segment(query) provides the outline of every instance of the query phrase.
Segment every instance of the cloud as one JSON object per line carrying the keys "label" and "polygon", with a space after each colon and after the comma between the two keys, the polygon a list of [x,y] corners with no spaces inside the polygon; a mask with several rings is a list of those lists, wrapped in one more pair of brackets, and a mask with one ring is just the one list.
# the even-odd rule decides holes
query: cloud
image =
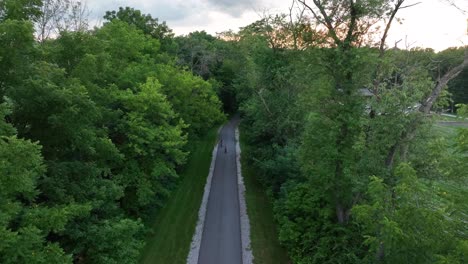
{"label": "cloud", "polygon": [[[120,6],[124,7],[128,6],[140,10],[145,14],[149,14],[160,21],[166,21],[170,28],[182,28],[186,29],[196,27],[210,31],[209,28],[214,27],[218,32],[220,27],[224,27],[229,28],[234,26],[228,23],[239,24],[244,17],[249,13],[253,13],[261,7],[264,0],[195,0],[191,1],[183,0],[159,0],[155,1],[151,0],[87,0],[88,7],[92,12],[92,20],[101,21],[106,11],[117,10]],[[269,1],[270,4],[275,1]]]}
{"label": "cloud", "polygon": [[224,13],[235,18],[240,18],[246,13],[257,11],[265,7],[281,0],[198,0],[187,1],[187,0],[101,0],[87,0],[87,4],[92,13],[93,19],[98,19],[103,17],[106,11],[116,10],[121,6],[123,7],[128,6],[142,11],[143,13],[150,14],[162,21],[166,21],[170,23],[185,21],[192,21],[196,18],[201,16],[201,23],[205,23],[203,17],[207,17],[209,13],[217,12]]}
{"label": "cloud", "polygon": [[209,6],[221,12],[226,13],[234,17],[241,17],[245,12],[250,11],[258,10],[265,5],[263,0],[206,0]]}
{"label": "cloud", "polygon": [[[291,1],[287,0],[82,0],[87,2],[88,7],[92,12],[90,19],[92,25],[99,24],[106,11],[116,10],[121,6],[133,7],[162,21],[166,21],[169,27],[173,29],[176,34],[186,34],[191,31],[198,30],[205,30],[212,34],[230,29],[236,30],[241,27],[258,20],[264,11],[268,13],[276,13],[287,12]],[[466,16],[459,11],[442,0],[425,0],[423,4],[416,7],[402,10],[399,16],[406,19],[403,25],[394,24],[390,33],[389,42],[391,44],[400,39],[418,40],[417,45],[429,46],[439,50],[451,46],[461,45],[463,40],[465,45],[468,41],[466,34]],[[460,8],[468,9],[468,0],[454,0]]]}
{"label": "cloud", "polygon": [[157,18],[161,21],[176,21],[183,20],[194,14],[200,13],[202,6],[196,3],[187,3],[187,1],[175,0],[160,0],[156,1],[142,0],[130,0],[126,1],[118,0],[88,0],[87,4],[92,14],[93,18],[102,18],[106,11],[116,10],[120,7],[131,7],[139,10],[146,14],[150,14],[152,17]]}
{"label": "cloud", "polygon": [[224,12],[216,11],[210,11],[187,19],[171,25],[173,25],[174,32],[178,35],[185,35],[191,32],[196,31],[200,31],[204,30],[210,34],[214,35],[218,33],[226,31],[230,29],[237,31],[240,27],[244,27],[249,24],[258,19],[257,13],[251,12],[246,12],[240,17],[234,17]]}

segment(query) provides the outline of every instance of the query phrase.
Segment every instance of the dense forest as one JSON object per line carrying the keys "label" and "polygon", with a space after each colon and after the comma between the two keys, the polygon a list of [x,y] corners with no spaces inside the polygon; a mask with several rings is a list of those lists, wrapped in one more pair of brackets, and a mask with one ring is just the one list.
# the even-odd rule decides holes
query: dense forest
{"label": "dense forest", "polygon": [[[78,29],[60,30],[58,36],[37,40],[35,28],[48,14],[39,1],[1,1],[0,30],[0,55],[1,59],[0,96],[2,102],[0,111],[0,263],[136,263],[144,243],[145,229],[143,221],[150,213],[163,205],[170,191],[177,184],[178,172],[186,162],[190,141],[225,120],[221,103],[216,94],[214,85],[193,74],[178,64],[174,54],[177,44],[170,29],[163,23],[130,8],[107,13],[102,27],[88,30],[82,24]],[[71,20],[70,25],[76,25],[77,20]]]}
{"label": "dense forest", "polygon": [[[294,263],[466,263],[468,259],[468,239],[467,220],[468,174],[467,129],[460,129],[452,140],[433,133],[432,111],[446,109],[457,103],[460,115],[466,114],[461,104],[466,103],[468,54],[464,48],[453,48],[437,53],[429,49],[412,48],[403,50],[386,44],[386,38],[392,22],[404,1],[395,1],[307,1],[296,1],[300,16],[293,20],[289,14],[269,16],[241,30],[237,36],[239,48],[245,55],[244,70],[234,82],[239,108],[243,115],[243,132],[247,134],[251,161],[274,202],[280,242],[285,246]],[[384,22],[381,30],[375,30],[374,26]]]}
{"label": "dense forest", "polygon": [[[0,263],[137,263],[148,230],[145,220],[164,205],[170,193],[176,186],[190,152],[191,142],[226,120],[226,116],[239,112],[250,149],[246,154],[274,205],[280,240],[294,263],[468,263],[468,176],[468,129],[459,129],[453,141],[432,132],[432,111],[452,110],[466,116],[468,100],[468,55],[463,48],[451,48],[441,52],[421,48],[401,49],[387,47],[386,37],[404,1],[313,1],[314,5],[294,1],[298,14],[269,15],[235,32],[229,31],[212,36],[203,31],[176,37],[167,24],[130,7],[106,12],[102,26],[89,28],[81,2],[53,0],[0,0]],[[375,25],[386,22],[384,30],[376,30]]]}

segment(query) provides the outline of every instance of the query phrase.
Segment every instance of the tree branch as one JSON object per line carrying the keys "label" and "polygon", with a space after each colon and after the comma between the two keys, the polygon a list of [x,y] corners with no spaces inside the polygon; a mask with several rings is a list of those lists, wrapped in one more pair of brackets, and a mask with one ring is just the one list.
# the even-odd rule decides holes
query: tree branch
{"label": "tree branch", "polygon": [[[425,101],[425,102],[419,109],[422,113],[427,114],[431,111],[432,106],[439,96],[444,87],[448,84],[448,82],[454,78],[459,74],[466,68],[468,68],[468,46],[466,46],[464,60],[461,64],[457,66],[450,70],[441,77],[435,86],[432,92]],[[391,148],[388,153],[386,161],[386,165],[389,169],[393,167],[395,158],[398,149],[403,149],[403,153],[407,147],[405,144],[413,138],[414,133],[417,128],[421,123],[423,116],[420,116],[411,122],[410,127],[406,131],[401,134],[399,139]]]}
{"label": "tree branch", "polygon": [[314,9],[305,2],[305,0],[299,0],[297,1],[304,5],[307,9],[309,9],[317,21],[327,27],[329,33],[336,45],[340,45],[342,41],[339,39],[337,35],[331,19],[329,15],[327,14],[325,9],[321,2],[317,0],[313,0],[314,4],[319,10],[320,13],[323,17],[323,21],[321,18]]}
{"label": "tree branch", "polygon": [[416,2],[418,3],[411,4],[406,6],[400,7],[400,10],[403,9],[415,6],[422,3],[423,2]]}
{"label": "tree branch", "polygon": [[451,80],[458,76],[464,69],[468,67],[468,46],[466,46],[465,51],[464,58],[463,62],[459,65],[453,68],[443,75],[437,82],[430,95],[426,98],[424,102],[419,109],[422,113],[428,114],[430,111],[433,105],[439,96],[442,91],[448,83]]}
{"label": "tree branch", "polygon": [[358,18],[358,15],[355,4],[353,0],[350,0],[350,9],[351,19],[346,36],[345,41],[344,41],[346,46],[350,46],[352,42],[354,29],[355,29]]}
{"label": "tree branch", "polygon": [[261,90],[257,91],[257,93],[259,96],[262,102],[270,117],[273,115],[273,114],[267,104],[265,100],[262,95],[263,88],[262,90],[261,88]]}
{"label": "tree branch", "polygon": [[380,53],[380,58],[383,57],[385,50],[385,44],[387,36],[392,24],[395,17],[397,13],[401,8],[401,6],[404,2],[406,0],[398,0],[395,4],[395,6],[391,13],[389,20],[386,25],[383,36],[382,36],[380,45],[379,49]]}

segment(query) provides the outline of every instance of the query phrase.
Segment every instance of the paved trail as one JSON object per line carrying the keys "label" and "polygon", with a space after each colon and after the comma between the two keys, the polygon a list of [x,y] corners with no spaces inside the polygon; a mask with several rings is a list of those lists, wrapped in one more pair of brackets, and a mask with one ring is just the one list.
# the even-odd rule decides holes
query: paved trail
{"label": "paved trail", "polygon": [[456,127],[468,127],[468,122],[460,121],[438,121],[437,124],[445,126]]}
{"label": "paved trail", "polygon": [[215,165],[213,175],[204,226],[199,256],[198,264],[242,264],[241,240],[240,217],[237,178],[235,140],[235,129],[239,121],[238,118],[234,118],[221,129],[220,136],[221,142],[219,146]]}

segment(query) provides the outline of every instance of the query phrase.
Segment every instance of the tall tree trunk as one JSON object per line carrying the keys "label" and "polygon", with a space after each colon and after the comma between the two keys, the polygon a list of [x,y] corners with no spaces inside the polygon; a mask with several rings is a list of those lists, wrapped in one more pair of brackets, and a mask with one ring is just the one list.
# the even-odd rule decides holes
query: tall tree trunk
{"label": "tall tree trunk", "polygon": [[343,149],[347,147],[346,145],[346,140],[349,135],[349,130],[348,123],[344,122],[341,125],[340,132],[336,141],[336,145],[338,148],[338,153],[339,155],[335,163],[335,177],[334,181],[335,189],[334,191],[336,215],[338,223],[343,224],[347,224],[349,220],[350,209],[347,205],[343,198],[343,193],[349,191],[343,189],[344,175],[343,157],[340,155],[343,153]]}

